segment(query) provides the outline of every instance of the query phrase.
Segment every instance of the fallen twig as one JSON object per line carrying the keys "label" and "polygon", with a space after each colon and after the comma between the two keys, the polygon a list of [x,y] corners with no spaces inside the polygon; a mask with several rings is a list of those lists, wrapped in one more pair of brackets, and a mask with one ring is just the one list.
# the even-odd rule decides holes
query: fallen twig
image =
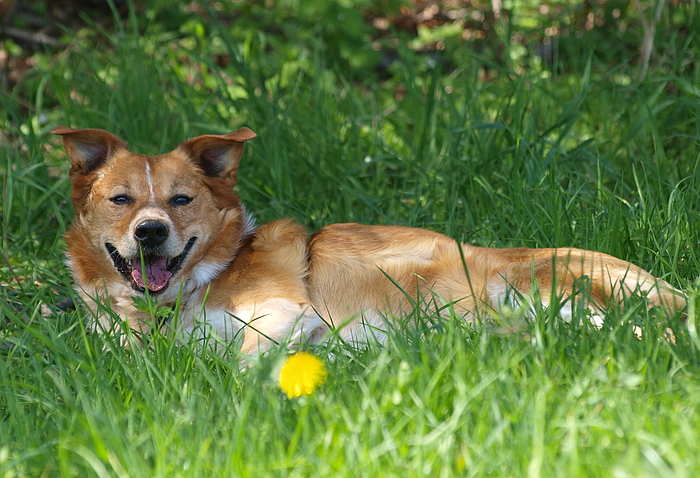
{"label": "fallen twig", "polygon": [[65,46],[65,44],[57,39],[39,32],[38,34],[30,31],[14,27],[6,26],[1,29],[2,33],[6,36],[20,41],[30,43],[36,45],[44,45],[55,48],[60,48]]}

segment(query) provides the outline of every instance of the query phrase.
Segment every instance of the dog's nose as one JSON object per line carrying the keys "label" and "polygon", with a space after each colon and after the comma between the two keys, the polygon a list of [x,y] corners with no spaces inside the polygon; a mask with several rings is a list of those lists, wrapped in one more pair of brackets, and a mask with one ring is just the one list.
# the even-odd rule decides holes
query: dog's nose
{"label": "dog's nose", "polygon": [[168,226],[159,221],[145,221],[136,227],[134,235],[137,241],[146,246],[156,246],[161,244],[167,240],[169,233]]}

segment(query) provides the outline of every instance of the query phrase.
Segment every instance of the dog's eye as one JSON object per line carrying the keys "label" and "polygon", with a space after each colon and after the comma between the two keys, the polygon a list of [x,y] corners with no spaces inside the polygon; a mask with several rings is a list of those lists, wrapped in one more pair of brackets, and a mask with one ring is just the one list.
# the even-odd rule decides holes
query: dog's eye
{"label": "dog's eye", "polygon": [[187,205],[192,202],[193,198],[189,197],[185,195],[178,195],[174,197],[173,197],[170,203],[174,206],[183,206]]}
{"label": "dog's eye", "polygon": [[132,201],[130,197],[125,195],[117,195],[109,199],[111,202],[117,205],[126,205],[131,204]]}

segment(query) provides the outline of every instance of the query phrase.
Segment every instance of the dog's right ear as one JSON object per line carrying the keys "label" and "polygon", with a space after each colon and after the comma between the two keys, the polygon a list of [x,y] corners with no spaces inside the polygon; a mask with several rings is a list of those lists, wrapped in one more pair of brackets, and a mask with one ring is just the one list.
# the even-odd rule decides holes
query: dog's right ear
{"label": "dog's right ear", "polygon": [[74,129],[62,126],[51,130],[53,134],[62,135],[64,146],[69,157],[72,166],[70,173],[71,177],[78,175],[85,175],[93,171],[104,163],[113,155],[115,151],[127,148],[127,143],[123,140],[111,133],[100,129]]}

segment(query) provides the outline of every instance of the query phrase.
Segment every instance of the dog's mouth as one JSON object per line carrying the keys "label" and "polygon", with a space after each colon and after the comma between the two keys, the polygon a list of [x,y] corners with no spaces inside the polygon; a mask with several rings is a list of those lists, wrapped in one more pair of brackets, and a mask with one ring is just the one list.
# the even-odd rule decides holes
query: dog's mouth
{"label": "dog's mouth", "polygon": [[147,288],[150,293],[158,293],[166,289],[172,276],[178,272],[188,254],[192,248],[197,238],[193,236],[186,245],[182,253],[174,257],[170,257],[149,254],[144,251],[143,255],[130,260],[122,257],[114,246],[108,242],[104,244],[113,262],[114,266],[131,285],[134,290],[144,292]]}

